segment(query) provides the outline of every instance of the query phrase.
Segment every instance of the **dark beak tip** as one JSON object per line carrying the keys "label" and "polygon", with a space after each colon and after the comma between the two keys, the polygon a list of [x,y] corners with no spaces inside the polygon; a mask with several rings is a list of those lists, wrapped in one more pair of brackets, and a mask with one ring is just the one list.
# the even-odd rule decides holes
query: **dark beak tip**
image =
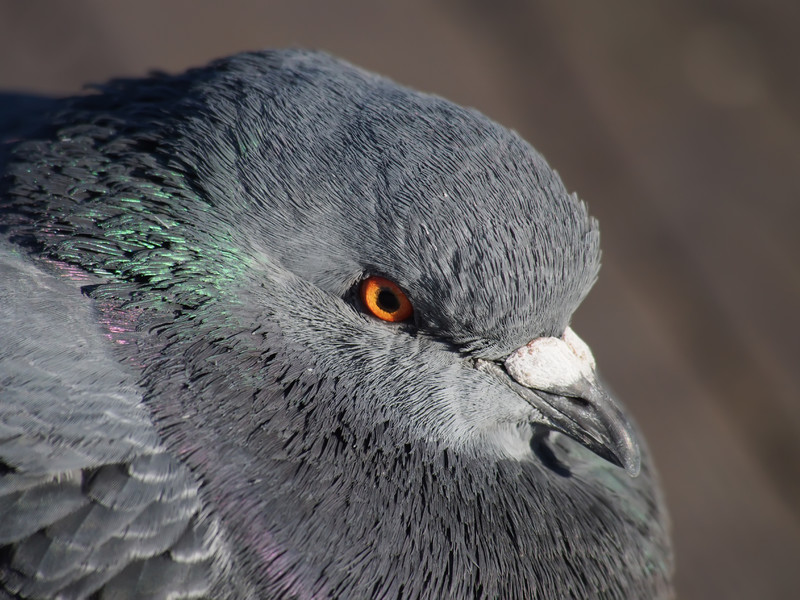
{"label": "dark beak tip", "polygon": [[625,418],[624,423],[623,432],[617,444],[615,455],[620,459],[621,465],[630,477],[634,478],[638,476],[641,471],[641,452],[632,427]]}
{"label": "dark beak tip", "polygon": [[600,456],[608,460],[617,466],[625,470],[628,475],[632,478],[637,477],[641,471],[641,452],[638,444],[629,425],[627,423],[622,432],[619,432],[614,440],[606,438],[605,442],[599,444],[603,451]]}
{"label": "dark beak tip", "polygon": [[641,473],[641,458],[637,447],[633,451],[625,454],[621,458],[621,463],[619,466],[623,468],[631,478],[635,478]]}
{"label": "dark beak tip", "polygon": [[605,442],[600,442],[594,439],[589,440],[576,438],[572,438],[580,443],[593,452],[599,457],[616,466],[623,469],[631,478],[637,477],[641,471],[641,457],[638,445],[634,440],[625,440],[629,443],[613,444]]}

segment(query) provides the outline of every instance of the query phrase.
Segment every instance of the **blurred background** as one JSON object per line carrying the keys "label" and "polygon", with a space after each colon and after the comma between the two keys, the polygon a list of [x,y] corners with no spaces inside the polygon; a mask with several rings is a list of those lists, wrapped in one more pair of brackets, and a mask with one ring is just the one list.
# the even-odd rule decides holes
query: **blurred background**
{"label": "blurred background", "polygon": [[281,46],[321,48],[408,85],[478,109],[527,138],[561,174],[568,188],[587,200],[603,231],[604,265],[599,282],[575,318],[575,329],[591,344],[604,375],[640,422],[659,466],[672,515],[677,554],[680,599],[797,598],[800,587],[800,111],[800,3],[789,0],[633,0],[355,1],[114,1],[28,2],[0,0],[0,89],[73,94],[85,83],[161,70],[175,72],[236,51]]}

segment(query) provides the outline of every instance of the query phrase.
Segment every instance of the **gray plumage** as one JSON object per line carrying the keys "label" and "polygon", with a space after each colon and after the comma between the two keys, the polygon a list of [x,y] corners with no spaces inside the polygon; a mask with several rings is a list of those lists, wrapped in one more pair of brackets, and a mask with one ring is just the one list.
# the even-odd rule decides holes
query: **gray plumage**
{"label": "gray plumage", "polygon": [[[672,563],[664,509],[649,457],[631,423],[595,379],[592,360],[567,325],[600,269],[598,226],[536,151],[517,136],[471,110],[407,89],[317,52],[281,51],[238,55],[180,75],[111,82],[89,96],[43,102],[35,117],[18,97],[8,100],[1,151],[0,324],[0,593],[10,597],[209,598],[668,598]],[[358,294],[359,283],[374,274],[396,281],[414,305],[412,320],[388,324],[366,313]],[[575,365],[565,378],[525,355],[553,346],[554,365]]]}

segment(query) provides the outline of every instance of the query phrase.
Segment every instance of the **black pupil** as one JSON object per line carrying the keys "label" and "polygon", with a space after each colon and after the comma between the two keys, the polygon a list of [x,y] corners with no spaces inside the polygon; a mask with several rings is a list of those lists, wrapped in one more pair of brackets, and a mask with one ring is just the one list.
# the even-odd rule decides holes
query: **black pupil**
{"label": "black pupil", "polygon": [[378,306],[383,310],[389,313],[392,313],[396,311],[400,308],[400,302],[396,295],[391,291],[387,289],[381,289],[377,297]]}

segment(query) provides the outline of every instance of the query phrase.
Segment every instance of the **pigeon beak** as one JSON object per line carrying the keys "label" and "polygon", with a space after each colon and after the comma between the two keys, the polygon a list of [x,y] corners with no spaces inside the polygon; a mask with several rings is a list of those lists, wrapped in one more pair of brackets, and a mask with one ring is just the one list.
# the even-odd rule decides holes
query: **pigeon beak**
{"label": "pigeon beak", "polygon": [[[536,339],[513,352],[505,360],[505,381],[528,402],[544,415],[552,428],[567,435],[610,462],[625,469],[632,478],[640,472],[640,452],[632,427],[619,406],[598,381],[594,359],[588,346],[568,327],[561,338],[549,337]],[[495,362],[495,368],[481,370],[490,370],[499,375],[500,367]]]}

